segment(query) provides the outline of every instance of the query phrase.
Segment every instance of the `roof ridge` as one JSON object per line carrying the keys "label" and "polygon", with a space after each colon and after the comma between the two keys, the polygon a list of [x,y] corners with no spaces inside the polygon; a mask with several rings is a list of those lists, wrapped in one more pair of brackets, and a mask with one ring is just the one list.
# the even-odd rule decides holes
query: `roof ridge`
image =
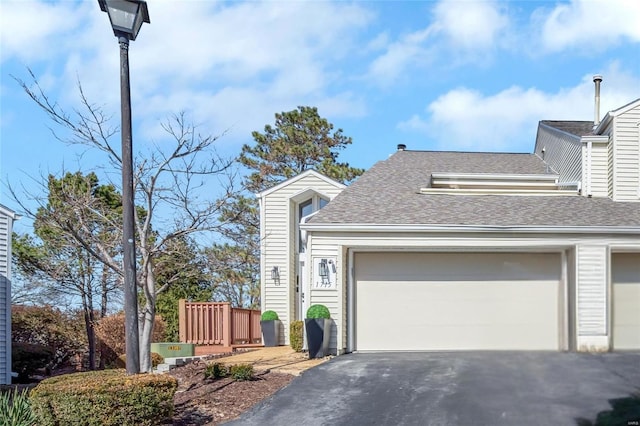
{"label": "roof ridge", "polygon": [[440,153],[459,154],[478,154],[501,155],[534,155],[534,153],[522,152],[508,152],[500,151],[502,152],[482,151],[467,151],[445,150],[414,150],[406,149],[393,154],[392,156],[401,152],[431,153],[440,154]]}

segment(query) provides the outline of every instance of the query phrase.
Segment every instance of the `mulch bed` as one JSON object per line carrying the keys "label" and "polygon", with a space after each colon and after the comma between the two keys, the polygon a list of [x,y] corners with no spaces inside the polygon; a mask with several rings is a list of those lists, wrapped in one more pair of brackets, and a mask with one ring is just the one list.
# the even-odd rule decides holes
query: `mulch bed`
{"label": "mulch bed", "polygon": [[235,381],[231,378],[213,379],[205,379],[204,372],[207,363],[202,361],[195,361],[184,366],[176,368],[167,373],[174,377],[178,380],[178,388],[174,398],[175,412],[173,420],[173,426],[202,425],[216,425],[235,418],[251,407],[287,385],[293,380],[294,376],[287,374],[265,371],[256,371],[255,379],[250,381]]}

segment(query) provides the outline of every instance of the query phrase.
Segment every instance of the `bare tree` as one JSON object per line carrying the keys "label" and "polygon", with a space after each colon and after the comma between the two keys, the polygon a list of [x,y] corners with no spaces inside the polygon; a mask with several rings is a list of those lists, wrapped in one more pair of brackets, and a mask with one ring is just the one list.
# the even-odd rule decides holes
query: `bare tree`
{"label": "bare tree", "polygon": [[[219,230],[221,225],[219,221],[220,212],[226,201],[233,193],[232,161],[219,156],[213,146],[218,137],[200,135],[196,127],[187,120],[185,112],[170,117],[162,126],[172,142],[167,143],[147,144],[149,150],[134,159],[134,179],[136,202],[136,224],[138,260],[137,283],[144,297],[139,313],[140,323],[140,370],[144,372],[151,370],[150,349],[154,321],[156,297],[170,286],[170,279],[163,285],[158,285],[154,262],[172,241],[199,232]],[[82,85],[78,82],[81,107],[70,113],[48,97],[33,74],[30,70],[31,84],[15,78],[29,97],[40,107],[57,126],[65,130],[64,136],[52,129],[55,138],[66,144],[79,145],[103,152],[112,171],[121,172],[122,165],[121,156],[112,143],[113,136],[118,133],[118,128],[110,124],[111,117],[99,106],[88,101],[82,89]],[[87,240],[88,233],[77,230],[85,225],[79,222],[64,229],[77,244],[86,249],[90,254],[119,275],[123,275],[122,264],[110,249],[99,242]]]}

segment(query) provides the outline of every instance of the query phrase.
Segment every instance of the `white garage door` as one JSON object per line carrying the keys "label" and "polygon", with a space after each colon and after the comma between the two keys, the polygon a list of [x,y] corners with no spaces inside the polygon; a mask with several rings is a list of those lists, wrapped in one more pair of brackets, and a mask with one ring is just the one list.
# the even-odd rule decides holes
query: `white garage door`
{"label": "white garage door", "polygon": [[612,268],[613,312],[613,348],[618,350],[631,349],[635,350],[640,349],[640,253],[612,253]]}
{"label": "white garage door", "polygon": [[355,350],[392,350],[559,350],[561,261],[559,254],[522,253],[355,253],[356,282],[355,289]]}

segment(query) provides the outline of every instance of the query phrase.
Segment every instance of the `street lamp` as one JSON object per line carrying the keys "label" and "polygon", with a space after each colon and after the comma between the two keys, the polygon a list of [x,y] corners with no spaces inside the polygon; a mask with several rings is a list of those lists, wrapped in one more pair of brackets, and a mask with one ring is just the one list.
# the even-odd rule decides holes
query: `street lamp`
{"label": "street lamp", "polygon": [[136,374],[140,372],[140,368],[136,274],[135,226],[134,211],[135,205],[134,196],[131,111],[128,50],[129,40],[135,40],[143,22],[150,23],[146,1],[140,0],[98,0],[101,10],[108,13],[111,25],[120,45],[121,117],[122,155],[123,209],[123,267],[124,271],[126,362],[126,368],[127,374]]}

